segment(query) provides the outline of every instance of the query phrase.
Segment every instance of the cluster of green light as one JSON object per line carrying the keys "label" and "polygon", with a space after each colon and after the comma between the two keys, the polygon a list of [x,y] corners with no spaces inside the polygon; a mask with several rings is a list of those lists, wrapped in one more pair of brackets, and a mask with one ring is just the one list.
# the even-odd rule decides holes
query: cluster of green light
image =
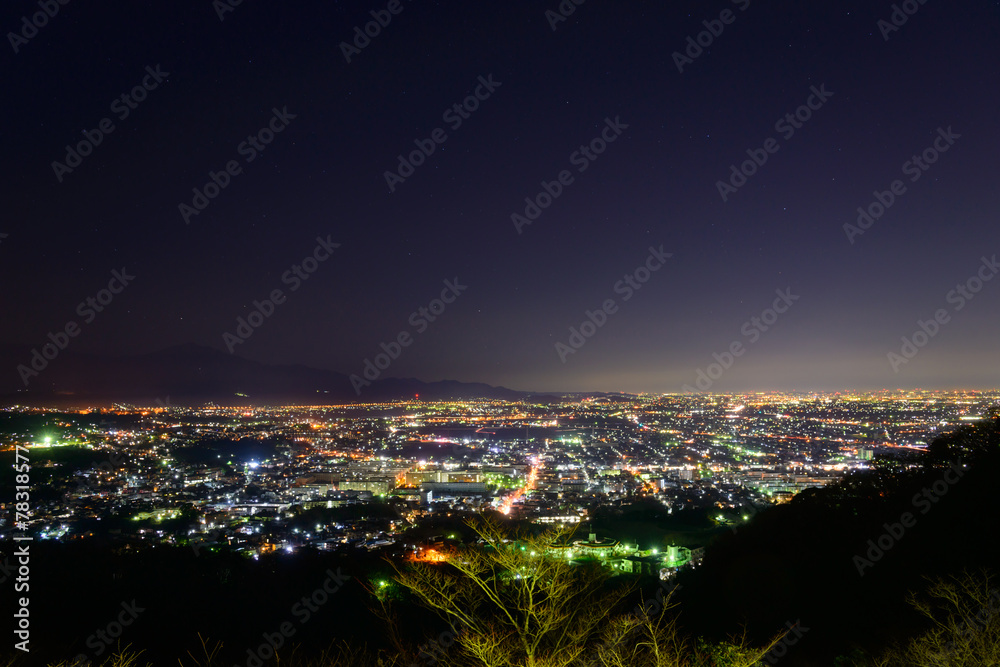
{"label": "cluster of green light", "polygon": [[134,521],[139,521],[153,519],[157,522],[160,522],[166,519],[173,519],[180,516],[180,510],[172,509],[160,509],[149,512],[139,512],[131,518]]}

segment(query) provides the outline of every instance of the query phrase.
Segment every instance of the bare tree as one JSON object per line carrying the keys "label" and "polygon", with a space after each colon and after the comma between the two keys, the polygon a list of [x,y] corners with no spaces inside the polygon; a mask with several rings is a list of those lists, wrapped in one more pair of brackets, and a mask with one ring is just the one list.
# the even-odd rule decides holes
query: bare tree
{"label": "bare tree", "polygon": [[[735,667],[748,667],[758,663],[783,636],[779,634],[766,648],[751,649],[745,636],[701,650],[680,632],[670,593],[659,592],[655,599],[646,600],[629,613],[622,613],[622,602],[635,590],[634,584],[610,585],[611,572],[602,566],[577,566],[560,557],[550,555],[551,545],[564,543],[573,534],[567,529],[553,529],[539,536],[510,536],[503,525],[491,519],[469,524],[482,540],[480,545],[459,547],[449,554],[446,563],[415,562],[405,566],[394,565],[397,582],[427,608],[449,623],[455,632],[454,647],[433,659],[445,665],[485,667],[696,667],[725,664]],[[395,619],[386,604],[380,614],[391,623]]]}
{"label": "bare tree", "polygon": [[579,663],[588,646],[593,645],[602,626],[631,590],[631,586],[614,588],[606,585],[611,573],[600,567],[576,567],[565,559],[549,555],[549,546],[571,536],[567,529],[554,529],[539,536],[521,535],[514,539],[498,521],[486,519],[468,524],[483,541],[480,545],[459,547],[449,554],[446,564],[414,563],[401,567],[396,564],[396,581],[415,596],[421,603],[458,630],[455,649],[448,653],[448,662],[489,667],[520,665],[527,667],[566,667]]}
{"label": "bare tree", "polygon": [[930,621],[931,627],[925,633],[910,641],[907,647],[890,654],[891,663],[911,665],[915,667],[951,667],[958,665],[974,667],[1000,664],[1000,592],[994,586],[995,577],[986,570],[975,574],[967,572],[944,579],[932,579],[926,593],[927,597],[910,596],[910,602],[916,610]]}

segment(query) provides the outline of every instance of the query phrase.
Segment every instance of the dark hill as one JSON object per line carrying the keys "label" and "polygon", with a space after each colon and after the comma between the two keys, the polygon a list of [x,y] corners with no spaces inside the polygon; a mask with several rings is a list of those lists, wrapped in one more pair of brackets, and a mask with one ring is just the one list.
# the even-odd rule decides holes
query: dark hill
{"label": "dark hill", "polygon": [[[879,459],[870,471],[854,474],[834,486],[802,492],[789,503],[760,513],[749,524],[709,545],[702,568],[681,575],[684,623],[692,633],[722,638],[746,625],[753,640],[762,641],[789,623],[799,621],[809,630],[781,661],[783,665],[831,665],[836,657],[858,648],[874,651],[928,629],[907,603],[907,593],[925,591],[928,577],[942,577],[987,568],[1000,573],[1000,559],[995,534],[1000,507],[995,480],[1000,469],[1000,423],[999,419],[963,429],[936,441],[923,456]],[[909,528],[901,521],[906,512],[912,517]]]}
{"label": "dark hill", "polygon": [[414,379],[389,378],[377,380],[357,394],[346,374],[298,365],[266,365],[204,346],[183,345],[143,355],[116,357],[99,356],[63,351],[25,387],[16,368],[30,363],[31,349],[10,349],[0,352],[0,362],[11,371],[0,378],[0,398],[4,403],[80,405],[116,402],[125,403],[154,404],[158,400],[178,405],[212,402],[223,404],[325,404],[358,401],[368,402],[410,398],[418,394],[425,400],[488,398],[516,400],[526,397],[526,393],[479,383],[464,383],[452,381],[424,382]]}

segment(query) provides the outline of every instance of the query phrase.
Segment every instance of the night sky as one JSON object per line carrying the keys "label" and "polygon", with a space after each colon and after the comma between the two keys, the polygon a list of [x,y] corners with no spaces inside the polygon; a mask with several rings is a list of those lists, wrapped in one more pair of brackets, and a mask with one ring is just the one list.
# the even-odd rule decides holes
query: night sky
{"label": "night sky", "polygon": [[[526,390],[681,392],[734,346],[741,354],[710,383],[710,390],[997,387],[1000,282],[990,261],[1000,252],[999,122],[1000,2],[906,2],[894,27],[892,2],[570,2],[533,2],[261,2],[67,3],[39,29],[23,27],[40,3],[16,0],[1,9],[4,129],[1,345],[39,347],[72,320],[80,326],[72,351],[126,356],[193,342],[266,363],[297,363],[354,374],[405,331],[411,340],[381,376],[476,381]],[[277,288],[285,299],[244,343],[222,338]],[[77,309],[124,268],[135,278],[99,314]],[[845,229],[898,179],[901,195],[866,229]],[[313,255],[318,238],[339,246],[299,285],[286,272]],[[94,134],[106,117],[115,128],[70,172],[66,150]],[[417,143],[436,147],[405,179],[386,178]],[[432,322],[419,314],[455,280],[465,288]],[[195,215],[181,211],[211,179],[230,182]],[[560,194],[528,224],[513,221],[544,188]],[[737,188],[719,188],[752,154],[768,158]],[[348,48],[373,12],[388,22],[362,49]],[[571,332],[613,299],[592,337],[571,340]],[[934,330],[906,360],[903,340],[921,329]],[[907,165],[937,143],[935,164]],[[626,290],[625,275],[649,281]],[[785,292],[781,315],[767,312]],[[672,256],[651,261],[651,249]]]}

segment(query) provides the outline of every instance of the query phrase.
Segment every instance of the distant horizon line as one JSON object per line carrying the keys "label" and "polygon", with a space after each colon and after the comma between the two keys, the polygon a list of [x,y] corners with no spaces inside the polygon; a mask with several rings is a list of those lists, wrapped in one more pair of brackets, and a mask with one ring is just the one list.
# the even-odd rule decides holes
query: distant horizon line
{"label": "distant horizon line", "polygon": [[[1000,393],[1000,385],[988,386],[953,385],[935,388],[919,387],[841,387],[833,389],[769,388],[736,389],[727,391],[697,390],[693,387],[673,391],[655,390],[593,389],[517,389],[508,384],[500,384],[485,380],[460,380],[448,378],[429,380],[414,376],[388,376],[379,378],[379,382],[410,381],[428,385],[451,383],[477,385],[522,394],[556,398],[566,396],[596,395],[661,396],[736,396],[776,394],[809,396],[822,395],[908,393],[916,392],[935,393]],[[74,354],[116,360],[153,356],[179,351],[199,350],[267,367],[308,368],[347,377],[349,373],[312,362],[285,362],[263,361],[238,354],[231,354],[211,344],[188,341],[141,352],[115,353],[87,352],[78,351]],[[55,392],[27,392],[26,401],[55,400],[62,404],[73,399],[74,394]],[[127,399],[117,399],[107,396],[93,395],[88,399],[85,392],[81,400],[94,402],[89,405],[106,405],[114,403],[138,405]],[[0,405],[7,407],[19,405],[18,396],[25,390],[17,390],[0,397]],[[306,405],[300,402],[280,403],[283,399],[261,393],[265,405]],[[312,405],[380,404],[386,401],[340,400],[332,403],[317,403]],[[217,394],[214,398],[198,399],[202,403],[219,401]],[[333,386],[327,390],[313,389],[317,393],[334,390]],[[9,344],[7,347],[19,348],[27,345]],[[393,400],[400,402],[413,399],[399,398]],[[163,397],[150,397],[149,400],[155,400]],[[491,400],[518,400],[512,398]]]}
{"label": "distant horizon line", "polygon": [[[528,397],[517,399],[481,397],[467,398],[444,398],[422,399],[418,396],[385,400],[366,401],[360,400],[323,403],[290,402],[234,403],[221,403],[217,400],[205,400],[198,404],[190,403],[172,404],[168,395],[166,401],[154,399],[154,403],[109,400],[90,403],[54,405],[32,405],[11,403],[0,406],[1,411],[15,408],[65,410],[113,409],[117,407],[160,410],[171,408],[202,408],[213,405],[222,408],[307,408],[374,405],[396,405],[416,402],[435,403],[462,403],[485,402],[516,403],[531,399]],[[745,397],[752,395],[764,397],[796,396],[809,397],[826,397],[844,395],[859,396],[881,394],[896,396],[915,393],[932,394],[974,393],[1000,396],[1000,388],[981,389],[956,388],[952,389],[917,389],[836,390],[812,391],[790,390],[768,390],[691,393],[604,391],[522,392],[552,399],[574,397],[578,400],[590,395],[600,399],[604,395],[643,398]]]}

